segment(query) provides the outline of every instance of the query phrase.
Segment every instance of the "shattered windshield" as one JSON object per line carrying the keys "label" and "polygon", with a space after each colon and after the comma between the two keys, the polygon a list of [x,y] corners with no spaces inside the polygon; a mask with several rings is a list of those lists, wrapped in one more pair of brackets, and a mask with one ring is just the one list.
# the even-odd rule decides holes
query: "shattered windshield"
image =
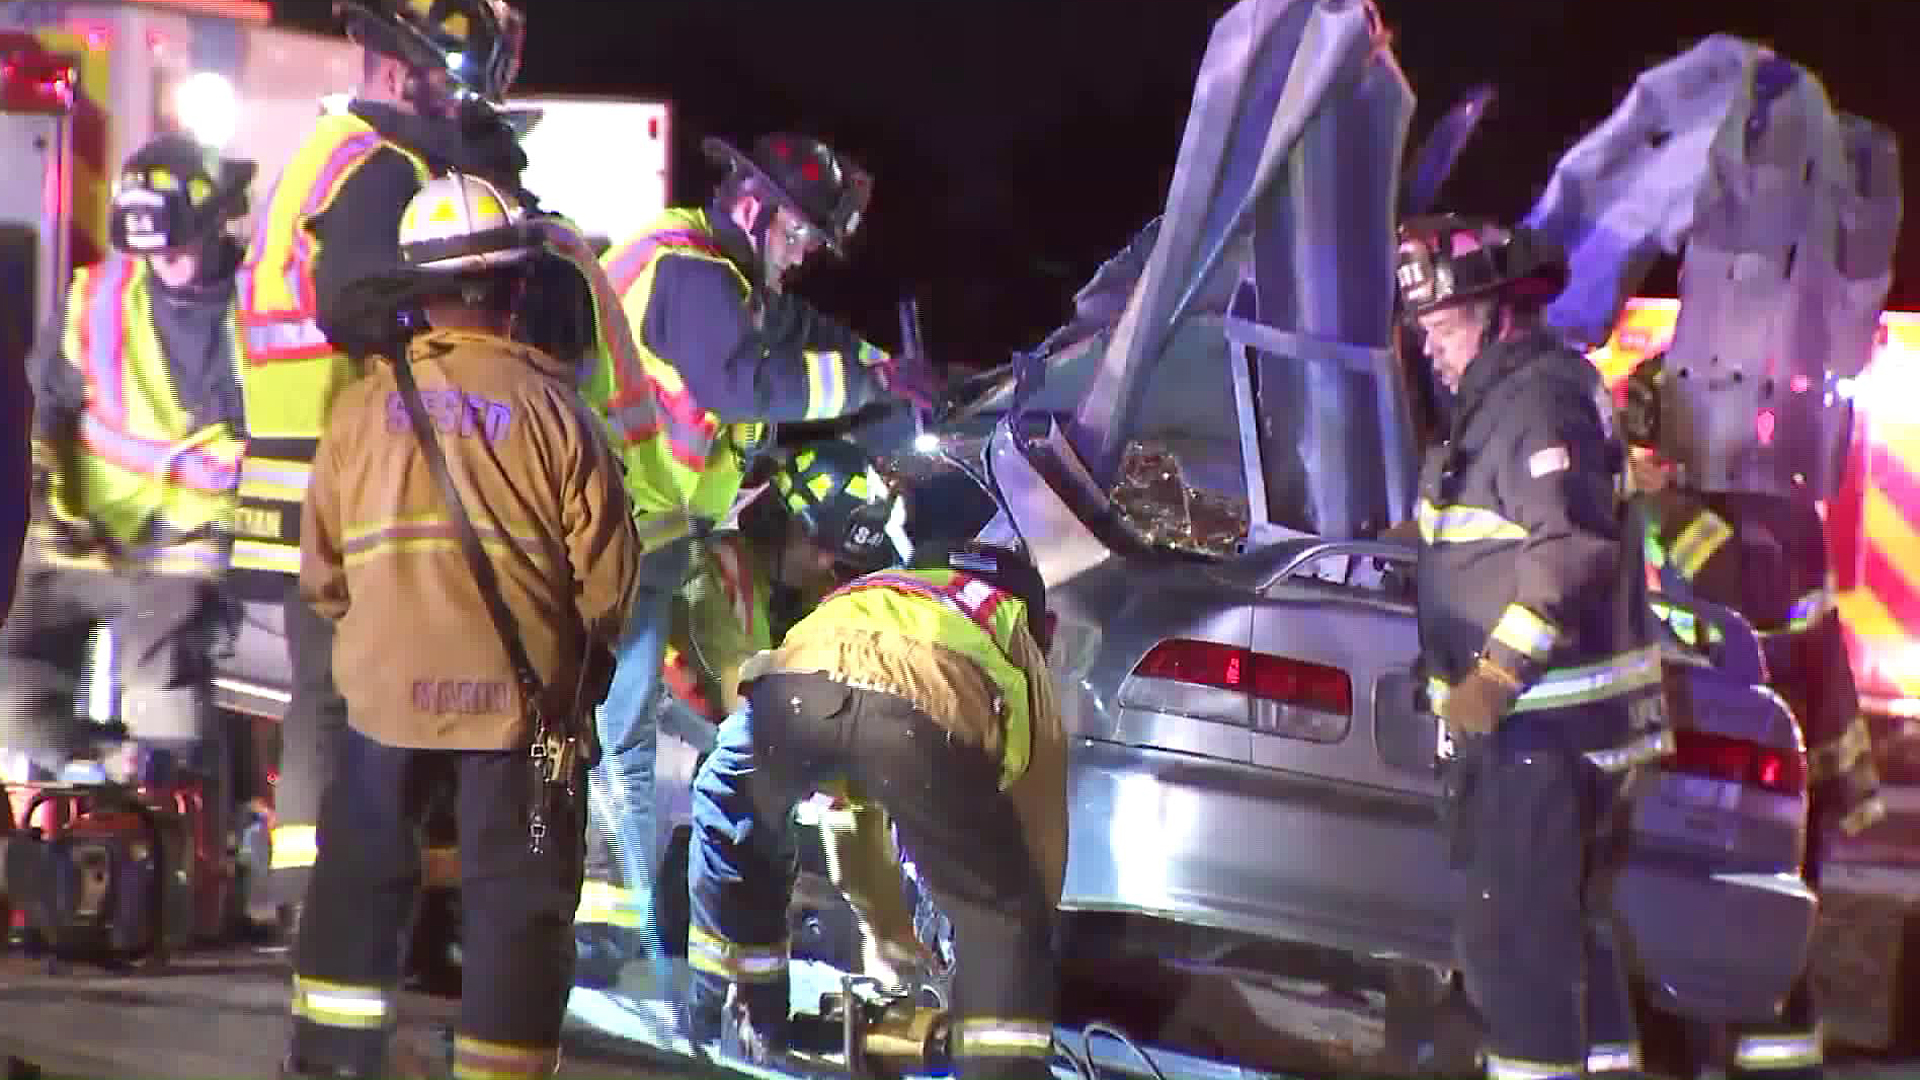
{"label": "shattered windshield", "polygon": [[1237,554],[1248,533],[1249,507],[1244,494],[1235,495],[1194,485],[1184,477],[1179,456],[1166,441],[1135,441],[1129,444],[1116,483],[1110,493],[1120,522],[1140,541],[1151,546],[1219,558]]}

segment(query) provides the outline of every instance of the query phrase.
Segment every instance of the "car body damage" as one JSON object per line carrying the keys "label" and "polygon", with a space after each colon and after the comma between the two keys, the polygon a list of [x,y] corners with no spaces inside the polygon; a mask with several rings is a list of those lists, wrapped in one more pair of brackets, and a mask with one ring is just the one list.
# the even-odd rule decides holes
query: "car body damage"
{"label": "car body damage", "polygon": [[[1005,411],[985,445],[978,472],[1004,505],[983,536],[1025,543],[1045,575],[1060,622],[1053,659],[1076,749],[1069,780],[1074,817],[1065,906],[1211,930],[1227,951],[1258,941],[1338,951],[1392,968],[1451,966],[1450,864],[1440,827],[1434,720],[1416,694],[1411,548],[1371,539],[1408,513],[1423,421],[1415,419],[1426,371],[1403,369],[1395,352],[1391,267],[1412,95],[1366,6],[1334,0],[1246,0],[1220,20],[1203,62],[1164,217],[1080,296],[1079,318],[990,400]],[[1803,790],[1765,790],[1679,764],[1650,770],[1634,785],[1629,845],[1608,885],[1642,984],[1660,1004],[1697,1018],[1770,1016],[1803,965],[1815,904],[1799,873],[1807,807]],[[1752,632],[1733,612],[1710,612],[1748,651],[1669,658],[1668,693],[1690,738],[1711,736],[1793,764],[1802,754],[1790,714],[1759,682]],[[1246,514],[1241,536],[1197,542],[1195,495],[1237,501]],[[1118,318],[1101,326],[1089,301],[1136,265],[1140,269]],[[1459,136],[1435,140],[1439,160],[1458,154]],[[1154,510],[1137,496],[1158,481]],[[1435,183],[1422,161],[1405,171]]]}

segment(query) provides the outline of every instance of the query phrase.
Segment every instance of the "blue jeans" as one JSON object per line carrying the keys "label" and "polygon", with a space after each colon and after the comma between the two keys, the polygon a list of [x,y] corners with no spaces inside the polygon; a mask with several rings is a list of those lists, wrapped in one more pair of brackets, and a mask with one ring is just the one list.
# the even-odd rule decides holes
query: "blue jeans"
{"label": "blue jeans", "polygon": [[758,1028],[777,1045],[785,1044],[789,990],[787,904],[797,878],[797,850],[789,816],[763,821],[752,788],[756,777],[751,704],[745,703],[718,727],[716,743],[695,774],[692,808],[693,835],[689,850],[688,881],[691,921],[688,950],[691,983],[688,997],[694,1042],[705,1043],[720,1039],[722,1009],[729,985],[738,981],[740,993]]}
{"label": "blue jeans", "polygon": [[596,713],[596,723],[604,754],[589,779],[592,826],[607,838],[619,889],[630,909],[617,924],[632,932],[615,935],[619,961],[661,956],[659,934],[651,913],[652,870],[656,857],[656,814],[654,784],[658,739],[656,708],[672,598],[683,584],[690,559],[691,542],[682,541],[650,553],[642,563],[641,583],[625,629],[616,649],[616,668],[607,697]]}

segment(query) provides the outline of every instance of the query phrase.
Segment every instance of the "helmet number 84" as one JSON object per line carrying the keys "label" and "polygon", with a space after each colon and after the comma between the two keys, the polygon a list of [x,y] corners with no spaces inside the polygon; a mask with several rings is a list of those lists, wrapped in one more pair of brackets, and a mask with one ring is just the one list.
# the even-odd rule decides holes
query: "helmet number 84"
{"label": "helmet number 84", "polygon": [[160,239],[156,218],[151,212],[132,210],[124,213],[123,222],[128,241],[131,246],[142,247],[154,246]]}

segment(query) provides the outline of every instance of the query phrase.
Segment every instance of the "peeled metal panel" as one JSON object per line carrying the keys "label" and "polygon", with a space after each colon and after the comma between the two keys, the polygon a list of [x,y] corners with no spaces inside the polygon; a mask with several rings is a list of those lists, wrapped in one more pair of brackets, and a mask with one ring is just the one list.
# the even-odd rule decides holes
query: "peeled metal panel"
{"label": "peeled metal panel", "polygon": [[1874,325],[1887,288],[1900,211],[1898,151],[1890,134],[1861,119],[1837,115],[1809,71],[1751,42],[1718,34],[1643,74],[1615,112],[1564,156],[1526,223],[1569,252],[1569,286],[1546,308],[1547,321],[1579,345],[1599,345],[1655,255],[1685,249],[1682,312],[1668,356],[1675,389],[1663,417],[1663,450],[1682,464],[1693,487],[1823,498],[1837,489],[1851,412],[1837,381],[1857,373],[1869,358]]}
{"label": "peeled metal panel", "polygon": [[1563,155],[1524,224],[1567,252],[1568,284],[1544,311],[1545,322],[1585,348],[1605,342],[1625,301],[1660,252],[1677,253],[1693,225],[1697,191],[1708,164],[1708,154],[1759,47],[1728,35],[1713,35],[1686,52],[1643,72],[1614,112]]}
{"label": "peeled metal panel", "polygon": [[[1142,372],[1158,362],[1176,321],[1193,305],[1269,190],[1281,181],[1290,155],[1328,95],[1346,93],[1367,65],[1392,65],[1390,54],[1378,46],[1372,6],[1347,0],[1244,0],[1218,22],[1201,66],[1164,218],[1145,269],[1068,434],[1097,484],[1110,485],[1131,435],[1133,416],[1147,388]],[[1367,342],[1381,339],[1391,309],[1380,311],[1381,328]],[[1382,289],[1386,283],[1390,243],[1382,250]],[[1403,131],[1375,133],[1375,137],[1404,136]]]}
{"label": "peeled metal panel", "polygon": [[1837,117],[1811,74],[1782,60],[1761,61],[1753,80],[1760,89],[1731,112],[1714,148],[1710,187],[1703,191],[1681,278],[1682,305],[1667,363],[1675,393],[1663,398],[1662,451],[1683,465],[1688,483],[1702,490],[1825,498],[1838,489],[1848,446],[1853,404],[1837,390],[1838,379],[1856,376],[1868,361],[1890,279],[1900,208],[1898,148],[1890,132],[1862,120]]}
{"label": "peeled metal panel", "polygon": [[[1270,520],[1275,524],[1322,536],[1345,538],[1371,535],[1411,513],[1415,454],[1400,367],[1391,355],[1395,206],[1401,182],[1401,154],[1414,103],[1401,72],[1385,59],[1367,61],[1354,86],[1323,101],[1286,159],[1283,177],[1266,196],[1255,223],[1255,275],[1258,322],[1305,338],[1286,353],[1259,353],[1260,432]],[[1339,359],[1350,345],[1370,349],[1365,367]]]}

